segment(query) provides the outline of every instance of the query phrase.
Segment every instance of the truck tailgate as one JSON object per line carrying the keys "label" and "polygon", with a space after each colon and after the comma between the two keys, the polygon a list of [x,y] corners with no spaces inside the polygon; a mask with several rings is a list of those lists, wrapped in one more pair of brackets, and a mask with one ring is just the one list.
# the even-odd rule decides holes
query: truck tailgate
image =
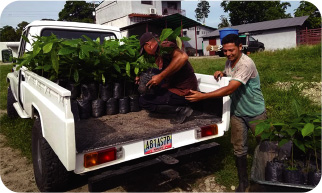
{"label": "truck tailgate", "polygon": [[222,114],[222,107],[217,108],[218,113],[204,113],[197,111],[182,124],[170,124],[171,115],[152,114],[143,110],[139,112],[133,112],[125,114],[108,115],[98,118],[92,118],[76,122],[76,148],[78,153],[81,153],[101,148],[118,145],[134,141],[160,136],[166,134],[179,132],[185,130],[221,122],[221,116],[217,116]]}

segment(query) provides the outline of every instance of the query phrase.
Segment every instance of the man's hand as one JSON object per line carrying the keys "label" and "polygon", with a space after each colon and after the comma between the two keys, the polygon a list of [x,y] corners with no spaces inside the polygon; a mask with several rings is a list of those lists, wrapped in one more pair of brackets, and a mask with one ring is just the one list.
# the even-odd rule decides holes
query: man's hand
{"label": "man's hand", "polygon": [[185,99],[191,102],[196,102],[202,100],[203,100],[205,95],[203,93],[196,91],[190,90],[190,95],[185,96]]}
{"label": "man's hand", "polygon": [[223,72],[219,71],[217,71],[214,73],[214,77],[218,82],[219,78],[221,79],[224,75]]}
{"label": "man's hand", "polygon": [[137,76],[135,78],[135,84],[139,84],[140,80],[140,78],[141,77]]}
{"label": "man's hand", "polygon": [[153,86],[159,85],[161,83],[162,79],[162,78],[159,73],[158,75],[152,76],[152,78],[146,85],[149,89]]}

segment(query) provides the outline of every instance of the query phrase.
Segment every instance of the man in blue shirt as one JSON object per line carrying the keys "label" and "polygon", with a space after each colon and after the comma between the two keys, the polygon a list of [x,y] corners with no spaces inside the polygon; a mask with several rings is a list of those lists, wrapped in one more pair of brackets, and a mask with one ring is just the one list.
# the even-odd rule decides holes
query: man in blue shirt
{"label": "man in blue shirt", "polygon": [[232,78],[228,85],[212,92],[208,93],[203,93],[196,91],[190,91],[190,95],[186,96],[186,99],[193,102],[210,98],[222,97],[229,95],[232,101],[231,108],[231,117],[230,121],[231,127],[231,141],[234,147],[234,153],[236,157],[236,164],[238,171],[239,185],[235,192],[245,192],[245,191],[249,184],[247,170],[247,150],[248,152],[247,137],[249,127],[254,134],[255,132],[256,123],[250,124],[251,121],[267,119],[264,100],[260,85],[260,80],[259,75],[253,60],[246,55],[242,53],[242,45],[237,34],[229,34],[223,38],[222,42],[223,46],[223,51],[228,60],[226,61],[225,70],[222,72],[217,70],[214,74],[214,78],[217,80],[224,76],[228,76]]}

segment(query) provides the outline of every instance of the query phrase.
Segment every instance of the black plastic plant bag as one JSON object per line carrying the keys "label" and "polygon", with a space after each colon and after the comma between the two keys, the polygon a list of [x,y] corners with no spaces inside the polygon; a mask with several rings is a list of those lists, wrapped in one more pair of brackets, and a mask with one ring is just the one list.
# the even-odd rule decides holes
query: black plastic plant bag
{"label": "black plastic plant bag", "polygon": [[92,103],[92,116],[96,118],[99,117],[103,116],[105,113],[106,109],[105,104],[106,102],[101,99],[95,99],[97,100],[93,100]]}
{"label": "black plastic plant bag", "polygon": [[81,87],[81,93],[83,97],[84,100],[93,100],[97,99],[98,93],[98,91],[97,84],[93,83],[88,83],[90,84],[82,84]]}
{"label": "black plastic plant bag", "polygon": [[283,171],[283,182],[287,183],[296,184],[304,184],[304,176],[301,170],[289,170],[285,168]]}
{"label": "black plastic plant bag", "polygon": [[113,88],[110,84],[104,85],[100,84],[99,87],[99,94],[100,98],[104,101],[106,101],[113,97]]}
{"label": "black plastic plant bag", "polygon": [[150,69],[148,70],[140,75],[140,80],[138,88],[138,92],[143,95],[144,94],[155,94],[154,89],[157,89],[158,86],[151,87],[150,89],[145,85],[151,80],[154,75],[159,74],[156,71],[158,70]]}
{"label": "black plastic plant bag", "polygon": [[86,119],[90,118],[92,113],[92,109],[90,108],[92,108],[91,101],[86,100],[82,99],[78,99],[77,101],[78,103],[79,115],[80,119]]}
{"label": "black plastic plant bag", "polygon": [[137,95],[141,94],[138,92],[138,85],[133,82],[126,82],[125,87],[125,96]]}
{"label": "black plastic plant bag", "polygon": [[137,95],[131,95],[130,97],[129,95],[130,101],[130,112],[136,112],[140,111],[139,100],[139,96]]}
{"label": "black plastic plant bag", "polygon": [[66,85],[66,89],[70,91],[71,91],[71,97],[69,97],[73,100],[77,99],[80,95],[81,91],[80,89],[80,85],[79,84],[77,85],[73,83],[69,83]]}
{"label": "black plastic plant bag", "polygon": [[76,100],[70,100],[71,102],[71,110],[73,114],[74,118],[74,122],[76,122],[80,120],[79,114],[78,103]]}
{"label": "black plastic plant bag", "polygon": [[107,115],[111,115],[118,114],[119,109],[118,100],[119,99],[111,98],[107,101],[106,102],[106,113]]}
{"label": "black plastic plant bag", "polygon": [[122,83],[116,82],[115,81],[113,88],[113,98],[118,99],[122,98],[124,96],[123,92],[124,94],[124,88]]}
{"label": "black plastic plant bag", "polygon": [[57,84],[62,87],[66,88],[67,83],[66,79],[58,79],[57,81],[56,79],[56,84]]}
{"label": "black plastic plant bag", "polygon": [[318,171],[313,172],[309,172],[308,175],[308,184],[311,185],[315,186],[319,184],[321,177],[321,169],[318,173]]}
{"label": "black plastic plant bag", "polygon": [[265,168],[265,180],[269,181],[278,182],[282,182],[283,180],[283,163],[279,162],[276,160],[271,160],[273,161],[268,161]]}
{"label": "black plastic plant bag", "polygon": [[123,97],[125,98],[120,98],[119,101],[119,113],[121,114],[125,114],[130,112],[130,101],[129,97]]}

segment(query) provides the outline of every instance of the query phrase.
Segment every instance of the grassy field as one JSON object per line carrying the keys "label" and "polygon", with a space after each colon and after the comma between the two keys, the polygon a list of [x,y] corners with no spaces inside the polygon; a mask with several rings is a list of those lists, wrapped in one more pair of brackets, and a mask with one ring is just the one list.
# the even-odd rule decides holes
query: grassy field
{"label": "grassy field", "polygon": [[[301,94],[302,89],[310,86],[310,82],[321,82],[321,45],[315,46],[303,46],[292,49],[281,50],[273,52],[262,52],[249,55],[254,61],[257,67],[261,80],[261,85],[269,118],[275,121],[283,121],[297,116],[295,108],[300,109],[300,113],[311,112],[321,112],[321,107],[313,103],[309,98],[305,97]],[[235,165],[232,145],[230,143],[230,132],[227,132],[224,136],[215,140],[221,145],[220,154],[216,154],[213,159],[209,160],[209,164],[214,168],[211,169],[216,177],[216,181],[225,186],[229,189],[231,185],[238,183],[237,176],[237,171]],[[200,73],[213,75],[215,71],[224,69],[226,58],[221,58],[217,59],[189,59],[196,72]],[[256,143],[255,139],[249,131],[249,147],[248,166],[252,165],[252,153],[256,147]],[[292,86],[287,90],[282,90],[273,85],[277,82],[292,82]],[[297,103],[300,108],[295,107],[294,102]],[[249,172],[252,168],[248,167]]]}
{"label": "grassy field", "polygon": [[[302,83],[306,83],[306,87],[310,86],[309,82],[321,82],[321,45],[315,46],[303,46],[293,49],[281,50],[273,52],[264,51],[266,52],[251,54],[250,56],[254,61],[260,74],[262,90],[265,100],[268,116],[276,121],[282,121],[294,117],[295,113],[294,101],[296,101],[300,107],[301,112],[321,112],[321,107],[315,104],[308,98],[303,96],[301,92],[304,86],[298,86]],[[227,187],[229,192],[231,185],[237,185],[237,177],[232,148],[230,141],[230,132],[226,132],[225,136],[215,140],[221,145],[219,153],[215,155],[213,159],[209,159],[206,164],[216,177],[217,182]],[[31,133],[32,121],[23,119],[10,120],[5,113],[0,119],[0,132],[8,137],[8,145],[22,150],[22,154],[31,160]],[[223,70],[226,59],[222,58],[219,59],[189,59],[197,73],[212,74],[218,70]],[[6,102],[7,90],[6,75],[11,69],[11,65],[0,65],[0,109],[6,109]],[[277,82],[291,82],[293,86],[286,90],[282,90],[273,85]],[[250,136],[250,144],[249,157],[248,161],[250,167],[252,160],[252,153],[256,145],[254,138]]]}

